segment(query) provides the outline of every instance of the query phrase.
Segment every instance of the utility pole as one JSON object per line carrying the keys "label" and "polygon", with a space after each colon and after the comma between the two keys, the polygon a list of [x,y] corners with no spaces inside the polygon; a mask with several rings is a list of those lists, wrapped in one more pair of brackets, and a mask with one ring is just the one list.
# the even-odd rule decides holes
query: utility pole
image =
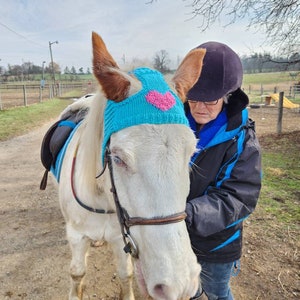
{"label": "utility pole", "polygon": [[44,81],[45,80],[44,75],[44,66],[46,62],[47,61],[43,61],[42,66],[42,80]]}
{"label": "utility pole", "polygon": [[[52,42],[49,41],[49,46],[51,61],[52,77],[54,88],[55,92],[56,90],[55,76],[54,67],[53,59],[52,50],[52,44],[56,44],[54,43],[58,44],[58,41]],[[55,93],[56,95],[56,92]]]}
{"label": "utility pole", "polygon": [[40,84],[40,102],[42,102],[43,94],[43,90],[45,86],[44,70],[44,65],[46,62],[47,61],[43,61],[42,64],[42,76]]}

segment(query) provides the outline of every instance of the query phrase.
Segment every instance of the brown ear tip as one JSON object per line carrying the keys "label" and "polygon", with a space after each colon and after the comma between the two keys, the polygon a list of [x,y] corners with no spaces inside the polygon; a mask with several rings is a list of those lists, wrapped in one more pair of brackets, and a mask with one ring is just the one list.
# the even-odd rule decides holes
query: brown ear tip
{"label": "brown ear tip", "polygon": [[94,31],[92,31],[92,41],[94,44],[99,42],[103,42],[104,43],[100,35]]}
{"label": "brown ear tip", "polygon": [[196,52],[200,53],[205,54],[207,50],[204,48],[195,48],[190,51],[191,52],[195,52],[198,53]]}

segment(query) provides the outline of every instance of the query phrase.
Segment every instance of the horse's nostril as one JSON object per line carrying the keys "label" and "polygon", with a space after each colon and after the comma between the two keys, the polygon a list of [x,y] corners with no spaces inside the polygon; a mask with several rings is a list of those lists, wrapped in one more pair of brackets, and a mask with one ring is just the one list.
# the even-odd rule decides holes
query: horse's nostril
{"label": "horse's nostril", "polygon": [[168,293],[169,288],[166,285],[162,284],[157,284],[156,286],[155,284],[153,291],[154,291],[154,295],[157,296],[154,298],[166,299],[168,298],[165,298]]}

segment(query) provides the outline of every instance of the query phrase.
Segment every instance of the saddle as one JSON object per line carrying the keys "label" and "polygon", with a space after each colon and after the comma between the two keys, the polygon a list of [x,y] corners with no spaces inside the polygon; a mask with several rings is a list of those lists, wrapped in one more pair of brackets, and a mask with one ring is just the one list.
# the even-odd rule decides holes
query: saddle
{"label": "saddle", "polygon": [[44,137],[42,142],[41,149],[41,161],[46,170],[45,171],[40,184],[40,189],[45,190],[47,185],[48,173],[55,164],[58,155],[63,146],[70,135],[78,123],[82,121],[86,115],[88,111],[87,107],[86,109],[83,109],[75,111],[68,111],[62,115],[61,119],[56,122],[49,128]]}

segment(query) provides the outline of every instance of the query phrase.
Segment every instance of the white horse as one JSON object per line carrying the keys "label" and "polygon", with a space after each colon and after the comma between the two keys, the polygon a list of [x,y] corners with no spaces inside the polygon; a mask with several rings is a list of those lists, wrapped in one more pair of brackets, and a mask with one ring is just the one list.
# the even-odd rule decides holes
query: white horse
{"label": "white horse", "polygon": [[[82,280],[86,272],[86,256],[91,240],[104,240],[111,244],[115,256],[117,269],[122,285],[122,297],[126,300],[134,300],[132,287],[133,269],[141,290],[145,297],[161,300],[189,299],[196,292],[199,282],[200,267],[192,250],[184,220],[186,199],[189,189],[189,160],[195,149],[195,137],[187,125],[181,101],[172,90],[161,91],[167,86],[159,72],[144,68],[128,73],[121,71],[107,50],[103,41],[99,35],[92,33],[94,74],[101,87],[96,95],[74,102],[63,113],[88,108],[89,112],[77,129],[68,145],[63,161],[59,181],[59,194],[61,209],[66,222],[67,236],[72,254],[70,269],[71,281],[70,300],[82,299]],[[173,79],[178,95],[183,99],[188,89],[192,87],[199,76],[205,50],[196,49],[190,52],[179,67]]]}

